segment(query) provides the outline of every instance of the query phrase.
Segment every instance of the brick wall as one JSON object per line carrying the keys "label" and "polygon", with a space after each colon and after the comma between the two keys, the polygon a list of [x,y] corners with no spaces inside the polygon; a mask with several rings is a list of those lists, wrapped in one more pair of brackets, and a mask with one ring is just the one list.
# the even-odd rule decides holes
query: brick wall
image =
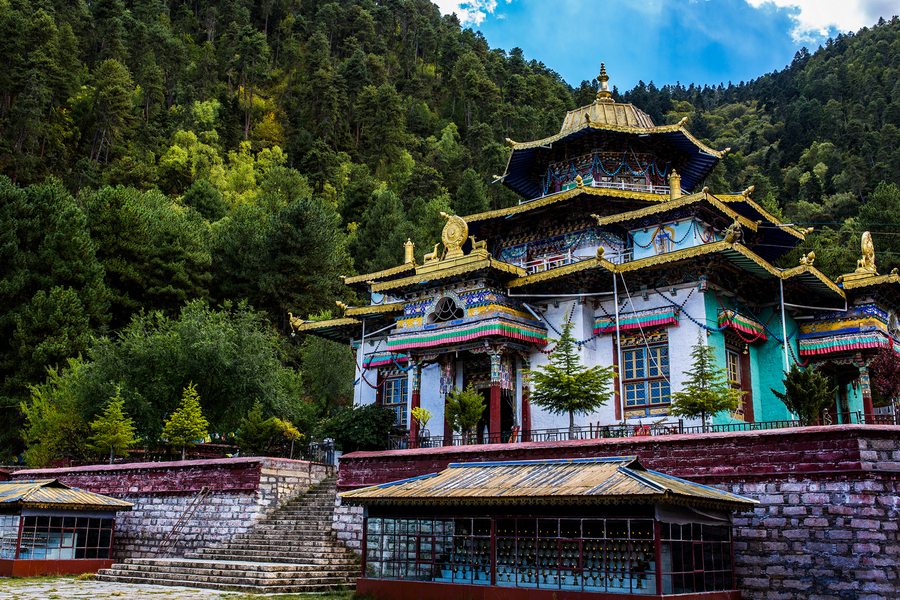
{"label": "brick wall", "polygon": [[182,530],[172,550],[173,556],[181,556],[184,552],[223,541],[246,531],[257,521],[319,482],[325,477],[324,467],[303,461],[267,458],[236,458],[157,463],[142,463],[18,471],[12,475],[17,479],[55,478],[70,486],[125,500],[134,504],[133,511],[117,513],[114,559],[149,556],[156,550],[205,485],[212,490]]}
{"label": "brick wall", "polygon": [[[734,523],[736,562],[739,586],[745,599],[895,600],[900,597],[900,539],[897,524],[900,513],[900,427],[853,425],[754,432],[478,446],[396,451],[389,453],[356,453],[342,456],[337,489],[341,491],[436,472],[455,462],[468,462],[618,456],[636,456],[645,467],[740,494],[761,501],[754,511],[736,515]],[[335,514],[335,527],[351,547],[358,548],[362,521],[362,510],[339,506]]]}

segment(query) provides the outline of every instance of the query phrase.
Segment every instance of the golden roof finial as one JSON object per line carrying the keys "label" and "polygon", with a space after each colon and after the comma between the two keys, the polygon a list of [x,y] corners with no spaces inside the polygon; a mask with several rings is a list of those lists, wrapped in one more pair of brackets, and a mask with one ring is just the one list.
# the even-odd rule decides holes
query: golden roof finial
{"label": "golden roof finial", "polygon": [[597,94],[597,101],[600,102],[612,103],[613,101],[611,92],[609,90],[608,82],[609,78],[606,72],[604,63],[601,63],[601,71],[598,80],[600,83],[600,88]]}

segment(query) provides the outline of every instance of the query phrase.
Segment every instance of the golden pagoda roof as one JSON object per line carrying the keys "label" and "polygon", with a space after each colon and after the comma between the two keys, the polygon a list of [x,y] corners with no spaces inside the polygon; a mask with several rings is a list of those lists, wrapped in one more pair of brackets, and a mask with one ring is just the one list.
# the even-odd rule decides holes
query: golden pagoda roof
{"label": "golden pagoda roof", "polygon": [[604,102],[597,100],[591,104],[568,112],[561,128],[560,133],[571,131],[579,128],[584,125],[589,125],[594,127],[611,126],[618,126],[634,128],[638,127],[648,129],[653,128],[654,125],[649,115],[631,104]]}

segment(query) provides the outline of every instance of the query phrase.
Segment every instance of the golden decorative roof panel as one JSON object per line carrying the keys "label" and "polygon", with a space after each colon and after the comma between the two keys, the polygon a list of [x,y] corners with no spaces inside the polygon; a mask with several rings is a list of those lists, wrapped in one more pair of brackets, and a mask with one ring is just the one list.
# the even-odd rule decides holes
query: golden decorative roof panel
{"label": "golden decorative roof panel", "polygon": [[485,269],[489,269],[509,274],[518,277],[526,276],[527,272],[520,267],[490,258],[471,262],[461,265],[437,270],[419,275],[373,284],[371,288],[373,292],[380,292],[399,289],[411,285],[436,281]]}
{"label": "golden decorative roof panel", "polygon": [[662,213],[696,203],[706,202],[732,219],[738,220],[741,226],[756,232],[758,227],[756,223],[740,215],[720,202],[713,196],[700,192],[663,203],[628,212],[608,216],[595,219],[598,226],[639,219],[652,215]]}
{"label": "golden decorative roof panel", "polygon": [[99,510],[122,511],[131,510],[134,504],[113,498],[67,486],[54,479],[0,482],[0,505],[14,505],[35,508],[53,508],[69,510],[79,509],[86,510]]}
{"label": "golden decorative roof panel", "polygon": [[358,283],[365,283],[371,281],[376,281],[411,271],[415,270],[417,264],[413,263],[405,263],[395,267],[372,273],[359,275],[344,278],[344,283],[348,285]]}

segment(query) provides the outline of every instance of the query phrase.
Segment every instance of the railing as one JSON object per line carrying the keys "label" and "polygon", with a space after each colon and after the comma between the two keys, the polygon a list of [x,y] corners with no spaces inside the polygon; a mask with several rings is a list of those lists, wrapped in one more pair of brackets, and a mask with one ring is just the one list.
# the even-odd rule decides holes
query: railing
{"label": "railing", "polygon": [[436,436],[421,437],[412,441],[408,435],[389,436],[387,449],[392,450],[492,444],[505,444],[523,442],[544,442],[614,438],[628,438],[707,433],[723,433],[774,430],[810,426],[825,426],[840,424],[900,425],[900,415],[890,414],[864,414],[860,411],[839,414],[838,423],[834,423],[828,414],[821,420],[805,423],[799,420],[782,420],[759,422],[740,422],[727,424],[684,426],[683,420],[660,423],[620,423],[608,425],[592,425],[577,427],[570,433],[568,428],[533,429],[520,432],[516,429],[495,434]]}
{"label": "railing", "polygon": [[670,195],[670,186],[666,185],[643,184],[620,181],[599,181],[596,178],[589,186],[599,188],[616,189],[663,195]]}
{"label": "railing", "polygon": [[[594,258],[597,254],[583,255],[577,255],[570,251],[560,254],[547,256],[519,263],[514,263],[526,270],[529,275]],[[633,250],[605,253],[602,258],[615,264],[620,264],[633,260]]]}

